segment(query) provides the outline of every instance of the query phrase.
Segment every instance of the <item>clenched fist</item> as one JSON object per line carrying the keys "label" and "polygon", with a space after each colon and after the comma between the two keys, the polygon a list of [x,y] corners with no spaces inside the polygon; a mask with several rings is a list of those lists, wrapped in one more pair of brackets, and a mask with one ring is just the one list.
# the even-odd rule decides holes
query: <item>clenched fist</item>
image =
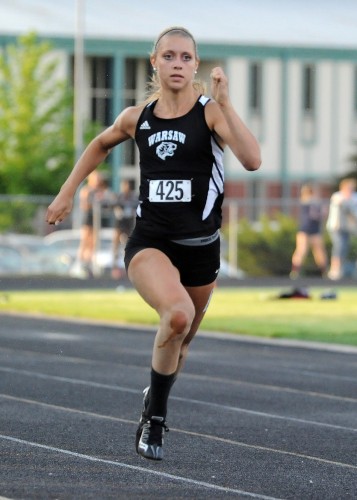
{"label": "clenched fist", "polygon": [[226,105],[229,101],[228,80],[222,68],[220,67],[216,67],[212,69],[210,77],[211,77],[211,94],[214,100],[220,105]]}

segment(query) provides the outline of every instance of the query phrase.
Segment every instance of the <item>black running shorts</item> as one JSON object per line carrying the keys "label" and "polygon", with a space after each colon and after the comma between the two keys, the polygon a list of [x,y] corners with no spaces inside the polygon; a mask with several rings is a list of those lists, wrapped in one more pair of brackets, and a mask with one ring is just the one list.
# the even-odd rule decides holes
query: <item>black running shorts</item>
{"label": "black running shorts", "polygon": [[126,270],[128,269],[131,259],[140,251],[147,248],[154,248],[160,250],[170,259],[172,263],[178,270],[180,274],[180,281],[185,286],[201,286],[209,284],[215,281],[218,275],[220,264],[220,239],[218,238],[211,243],[205,245],[195,246],[188,246],[164,239],[153,237],[144,236],[135,228],[126,245],[124,258]]}

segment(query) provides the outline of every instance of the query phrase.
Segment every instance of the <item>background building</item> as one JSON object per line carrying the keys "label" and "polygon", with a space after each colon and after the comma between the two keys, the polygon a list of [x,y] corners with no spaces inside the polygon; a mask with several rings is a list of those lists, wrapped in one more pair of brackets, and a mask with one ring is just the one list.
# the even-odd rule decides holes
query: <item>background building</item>
{"label": "background building", "polygon": [[[299,0],[235,0],[180,2],[134,0],[130,2],[118,0],[64,0],[57,2],[42,0],[1,0],[0,43],[2,47],[20,35],[33,30],[41,37],[51,40],[55,48],[55,54],[61,61],[61,75],[74,81],[75,53],[77,62],[84,60],[77,99],[82,103],[77,109],[77,120],[97,120],[105,126],[110,124],[123,107],[136,103],[144,98],[145,85],[151,73],[148,57],[154,40],[161,30],[172,25],[183,25],[192,31],[198,43],[200,59],[199,78],[209,81],[210,68],[221,64],[229,76],[232,101],[244,120],[257,136],[262,148],[263,165],[257,173],[247,174],[231,154],[226,153],[226,196],[260,200],[254,207],[253,219],[269,206],[269,199],[278,198],[287,203],[298,194],[300,184],[308,179],[316,181],[326,194],[337,177],[352,169],[351,157],[357,150],[357,2],[353,0],[317,0],[313,1]],[[138,156],[133,142],[113,150],[111,157],[114,190],[118,188],[121,177],[138,178]]]}

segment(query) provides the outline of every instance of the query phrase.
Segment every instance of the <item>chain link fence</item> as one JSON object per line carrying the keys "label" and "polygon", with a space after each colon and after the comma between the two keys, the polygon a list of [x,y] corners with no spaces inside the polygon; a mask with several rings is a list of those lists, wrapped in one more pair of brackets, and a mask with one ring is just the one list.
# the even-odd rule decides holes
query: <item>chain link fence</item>
{"label": "chain link fence", "polygon": [[[8,268],[14,272],[14,268],[21,273],[29,273],[31,267],[28,263],[20,266],[19,264],[6,265],[6,259],[9,259],[10,247],[31,247],[29,238],[32,238],[32,247],[26,252],[30,254],[42,254],[42,260],[37,267],[33,265],[33,272],[43,272],[61,274],[69,273],[74,260],[80,236],[80,221],[81,217],[77,201],[70,216],[58,226],[51,226],[46,223],[45,216],[48,205],[52,202],[54,196],[0,195],[0,273],[6,273]],[[299,199],[284,200],[279,198],[273,199],[240,199],[226,198],[223,207],[222,253],[224,272],[229,276],[240,277],[239,262],[239,227],[242,220],[247,221],[255,228],[259,227],[261,217],[267,217],[273,227],[277,222],[277,214],[283,214],[290,217],[297,221],[299,214]],[[100,224],[100,215],[101,207],[97,204],[94,209],[94,229],[98,235],[106,236],[104,242],[98,237],[94,261],[98,261],[99,252],[105,251],[109,254],[111,251],[110,247],[111,229],[101,229]],[[58,236],[66,234],[61,249],[62,255],[56,255],[52,253],[41,251],[45,241],[51,233],[58,233]],[[97,266],[95,274],[100,275],[107,271]],[[323,200],[328,210],[328,199]],[[69,232],[74,238],[68,237]],[[106,260],[111,261],[109,255]]]}

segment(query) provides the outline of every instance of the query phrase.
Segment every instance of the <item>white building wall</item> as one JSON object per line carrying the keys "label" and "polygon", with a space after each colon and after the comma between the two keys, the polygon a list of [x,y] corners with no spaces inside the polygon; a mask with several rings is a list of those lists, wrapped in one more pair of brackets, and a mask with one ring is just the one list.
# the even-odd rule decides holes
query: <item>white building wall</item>
{"label": "white building wall", "polygon": [[[354,63],[335,60],[307,61],[294,58],[288,60],[285,76],[283,72],[283,61],[279,58],[269,58],[263,61],[263,116],[260,123],[249,113],[248,102],[248,83],[249,58],[232,58],[227,61],[227,73],[229,78],[232,103],[242,118],[258,139],[261,146],[263,163],[261,170],[257,174],[259,178],[281,180],[284,170],[287,180],[301,182],[311,178],[326,183],[331,182],[351,169],[350,156],[356,153],[357,120],[353,113],[354,85],[353,81]],[[314,115],[309,116],[304,113],[302,107],[303,79],[302,70],[305,63],[315,64],[316,70],[316,107]],[[227,177],[231,179],[241,179],[242,172],[237,161],[229,150],[226,154]],[[284,146],[284,137],[286,137],[286,157],[283,156]],[[286,129],[284,132],[283,113],[286,118]],[[283,85],[287,85],[285,103]]]}
{"label": "white building wall", "polygon": [[[321,180],[327,183],[350,168],[349,158],[355,151],[354,136],[357,132],[352,112],[353,94],[353,64],[331,60],[311,61],[316,67],[316,111],[313,117],[305,117],[302,108],[302,68],[307,61],[296,59],[289,60],[287,64],[286,81],[284,81],[281,58],[270,58],[263,61],[263,115],[261,121],[257,120],[250,114],[248,106],[248,81],[249,59],[237,57],[228,59],[226,66],[229,81],[232,103],[242,118],[259,140],[262,152],[263,163],[258,175],[265,178],[280,180],[282,168],[286,170],[288,179],[300,181],[311,179]],[[241,165],[228,149],[226,155],[226,169],[228,178],[240,178],[242,174]],[[282,165],[283,137],[287,138],[286,153],[287,165]],[[287,127],[284,135],[282,114],[286,113]],[[287,85],[287,100],[283,102],[283,84]]]}
{"label": "white building wall", "polygon": [[287,72],[287,110],[285,111],[287,114],[287,158],[288,164],[287,168],[290,178],[298,178],[305,175],[308,159],[306,154],[305,147],[301,147],[301,141],[304,137],[305,141],[312,140],[313,134],[313,130],[310,122],[302,120],[301,105],[301,62],[293,60],[288,63]]}
{"label": "white building wall", "polygon": [[[281,60],[271,58],[263,62],[263,110],[261,134],[257,134],[257,138],[261,145],[262,161],[263,159],[262,170],[262,175],[269,177],[273,177],[280,176],[281,160],[281,139],[282,135],[281,131],[282,95],[282,83]],[[250,121],[248,118],[248,126],[250,126]]]}
{"label": "white building wall", "polygon": [[289,63],[288,80],[289,78],[288,103],[289,107],[288,118],[289,141],[288,146],[288,163],[289,177],[304,179],[309,178],[328,182],[352,169],[349,157],[357,150],[353,140],[352,114],[353,98],[353,64],[345,62],[331,60],[314,62],[316,66],[316,112],[315,119],[309,120],[304,119],[302,108],[302,66],[305,61],[295,60]]}
{"label": "white building wall", "polygon": [[[247,100],[246,96],[248,95],[248,68],[246,59],[242,58],[231,58],[226,61],[225,71],[229,80],[230,97],[232,104],[244,122],[247,122],[248,115]],[[241,174],[243,167],[228,147],[225,152],[225,166],[226,178],[237,178]]]}
{"label": "white building wall", "polygon": [[336,106],[335,97],[336,89],[334,81],[335,63],[331,61],[324,61],[316,64],[316,72],[317,70],[316,80],[316,142],[313,149],[313,159],[311,167],[311,171],[312,175],[318,178],[322,176],[327,180],[334,175],[336,167],[334,158],[336,153],[336,142],[334,138],[335,132],[336,121],[333,117],[335,113]]}
{"label": "white building wall", "polygon": [[[249,109],[249,70],[250,58],[242,57],[229,57],[226,61],[201,61],[198,77],[209,84],[212,66],[223,64],[228,77],[232,103],[243,120],[257,137],[261,147],[263,163],[261,168],[255,175],[255,179],[281,181],[284,173],[289,182],[301,182],[307,179],[313,179],[324,182],[333,182],[335,178],[351,169],[350,156],[356,153],[357,125],[357,117],[353,114],[354,86],[354,63],[350,61],[331,60],[307,60],[295,58],[287,59],[285,74],[283,59],[271,57],[261,59],[263,66],[263,111],[261,120],[253,116]],[[316,64],[316,113],[314,119],[305,119],[302,107],[302,68],[305,63]],[[241,165],[227,147],[225,155],[226,180],[248,180]],[[69,58],[65,51],[56,50],[50,55],[60,61],[56,76],[63,79],[69,72]],[[90,114],[90,70],[88,58],[85,62],[85,86],[83,90],[85,102],[85,118],[88,119]],[[282,130],[284,113],[286,118],[286,130]],[[287,85],[286,94],[286,101],[284,101],[284,85]],[[288,143],[282,144],[285,136]],[[144,71],[139,80],[144,78]],[[286,156],[283,155],[285,145]],[[206,93],[210,94],[209,86]]]}
{"label": "white building wall", "polygon": [[356,90],[353,84],[354,75],[353,73],[354,65],[350,63],[344,62],[338,66],[338,89],[336,89],[336,95],[334,96],[338,103],[338,108],[339,124],[337,128],[336,135],[338,144],[337,157],[339,172],[343,173],[351,169],[351,165],[350,156],[357,153],[357,144],[352,125],[354,95],[353,94]]}
{"label": "white building wall", "polygon": [[[331,95],[329,67],[316,64],[316,111],[311,115],[304,113],[302,108],[303,88],[302,71],[305,61],[291,60],[288,66],[288,136],[288,174],[291,179],[298,179],[315,178],[321,176],[323,170],[329,169],[329,153],[330,107]],[[324,84],[320,85],[323,80]]]}
{"label": "white building wall", "polygon": [[68,63],[68,57],[67,53],[63,50],[52,50],[43,56],[42,63],[46,64],[54,62],[56,63],[55,71],[54,71],[53,75],[56,79],[63,80],[67,80],[69,72]]}
{"label": "white building wall", "polygon": [[[262,166],[260,170],[254,174],[255,180],[261,178],[273,178],[280,175],[280,147],[281,125],[281,73],[280,62],[275,59],[270,59],[263,62],[263,113],[261,118],[254,116],[249,109],[249,68],[250,60],[242,57],[232,57],[226,61],[225,71],[229,79],[229,86],[231,102],[241,118],[258,140],[261,146]],[[248,180],[242,166],[228,147],[225,153],[225,167],[227,180],[241,179]]]}

